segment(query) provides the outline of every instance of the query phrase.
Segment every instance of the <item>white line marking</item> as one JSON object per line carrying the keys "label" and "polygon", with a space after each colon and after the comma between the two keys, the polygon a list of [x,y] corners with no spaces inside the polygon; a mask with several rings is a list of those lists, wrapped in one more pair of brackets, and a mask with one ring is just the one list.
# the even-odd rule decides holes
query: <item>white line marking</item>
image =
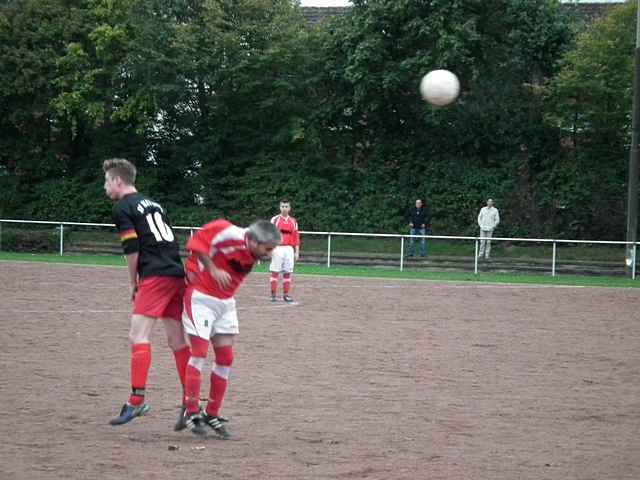
{"label": "white line marking", "polygon": [[255,305],[239,307],[237,309],[238,311],[259,310],[269,309],[280,308],[284,308],[290,305],[280,304],[274,304],[272,305]]}
{"label": "white line marking", "polygon": [[4,310],[3,312],[14,314],[23,314],[27,313],[32,314],[37,314],[41,313],[48,314],[82,314],[105,313],[115,313],[119,314],[126,313],[131,313],[131,310],[54,310],[49,309],[45,310]]}
{"label": "white line marking", "polygon": [[[462,289],[477,288],[503,288],[518,289],[541,288],[560,288],[564,289],[583,288],[588,288],[584,286],[558,285],[513,284],[495,283],[480,283],[470,282],[462,284],[451,284],[447,282],[442,282],[441,288],[458,288]],[[347,288],[365,288],[367,289],[376,288],[375,286],[362,284],[348,285],[323,284],[313,286],[314,289],[331,289],[338,288],[342,289]],[[407,285],[400,285],[387,284],[378,286],[381,288],[402,289],[406,289]],[[397,279],[400,280],[407,280],[405,279]],[[421,282],[425,280],[418,280]]]}
{"label": "white line marking", "polygon": [[[409,282],[424,283],[434,283],[443,286],[453,286],[461,288],[466,288],[470,286],[497,287],[524,288],[595,288],[618,289],[628,289],[634,287],[609,287],[602,285],[557,285],[496,281],[498,282],[491,282],[479,280],[456,280],[417,278],[393,278],[381,276],[375,276],[374,272],[372,277],[339,275],[317,274],[294,273],[294,276],[315,279],[320,279],[324,278],[334,280],[346,279],[347,280],[353,280],[385,282],[393,281],[403,283]],[[254,272],[252,275],[254,279],[261,275],[265,276],[269,274],[268,272]],[[314,288],[321,288],[328,285],[324,284],[321,286],[314,286]],[[344,285],[336,285],[335,288],[342,288]],[[362,284],[361,288],[368,288]]]}

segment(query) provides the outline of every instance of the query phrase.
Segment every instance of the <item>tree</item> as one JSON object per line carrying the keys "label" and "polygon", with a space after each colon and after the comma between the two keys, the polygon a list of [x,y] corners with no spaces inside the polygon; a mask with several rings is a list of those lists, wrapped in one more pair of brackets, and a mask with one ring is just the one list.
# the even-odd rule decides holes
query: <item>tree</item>
{"label": "tree", "polygon": [[598,238],[616,239],[623,238],[624,227],[626,163],[631,133],[631,116],[636,9],[635,1],[612,9],[608,15],[597,21],[577,38],[576,47],[565,55],[561,63],[561,70],[547,90],[550,106],[547,117],[549,123],[561,129],[566,150],[557,167],[548,172],[547,180],[556,208],[571,218],[573,234],[588,232]]}
{"label": "tree", "polygon": [[[539,225],[536,199],[521,206],[521,191],[535,191],[535,176],[544,169],[544,160],[557,146],[557,134],[543,122],[539,96],[533,86],[544,82],[555,72],[555,63],[571,40],[569,24],[554,1],[495,0],[485,1],[438,0],[427,2],[412,0],[355,1],[352,11],[329,28],[325,42],[326,77],[333,87],[333,109],[327,113],[346,150],[352,152],[352,168],[368,176],[379,175],[377,182],[387,193],[385,200],[396,204],[386,208],[385,217],[394,217],[396,229],[401,223],[398,208],[417,196],[427,195],[433,203],[435,217],[447,231],[470,231],[476,208],[487,195],[499,196],[503,203],[521,211],[511,224],[514,231],[521,233],[534,230]],[[461,79],[463,92],[457,104],[446,109],[433,109],[419,100],[417,88],[422,75],[437,67],[454,71]],[[354,199],[370,206],[373,199]]]}
{"label": "tree", "polygon": [[[0,156],[1,208],[14,215],[108,220],[108,202],[88,204],[102,182],[100,164],[107,156],[124,156],[134,161],[141,171],[140,186],[171,207],[174,222],[195,223],[220,214],[240,223],[270,214],[280,197],[289,197],[304,228],[393,232],[403,227],[404,208],[420,195],[431,201],[437,233],[475,232],[474,214],[487,196],[497,197],[506,216],[504,234],[571,232],[554,203],[560,189],[571,183],[576,166],[558,152],[564,125],[544,118],[553,102],[545,102],[546,84],[557,70],[557,61],[571,43],[570,25],[554,0],[356,0],[350,14],[318,27],[306,27],[296,5],[288,0],[28,0],[0,4],[0,57],[3,66],[0,93]],[[462,79],[463,92],[457,104],[437,110],[420,101],[417,87],[423,74],[434,68],[449,68]],[[554,118],[566,118],[559,108]]]}
{"label": "tree", "polygon": [[26,0],[19,2],[10,2],[0,7],[0,172],[4,172],[0,179],[0,213],[22,208],[25,204],[38,198],[38,188],[44,178],[64,176],[75,169],[74,154],[84,149],[84,131],[81,125],[70,121],[65,115],[61,115],[50,105],[60,90],[58,81],[59,67],[58,60],[67,52],[68,46],[86,37],[87,29],[91,27],[84,12],[79,6],[80,2],[57,0]]}

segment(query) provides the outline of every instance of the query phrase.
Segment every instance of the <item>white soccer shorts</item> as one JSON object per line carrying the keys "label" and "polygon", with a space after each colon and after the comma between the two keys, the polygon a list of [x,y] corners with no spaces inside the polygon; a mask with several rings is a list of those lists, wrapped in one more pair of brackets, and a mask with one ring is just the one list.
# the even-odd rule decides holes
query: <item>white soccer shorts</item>
{"label": "white soccer shorts", "polygon": [[187,288],[184,300],[184,306],[182,318],[183,327],[187,334],[196,336],[208,340],[217,334],[239,334],[239,327],[235,300],[233,297],[226,299],[220,299],[203,293],[191,288]]}
{"label": "white soccer shorts", "polygon": [[273,250],[271,263],[270,266],[270,271],[277,273],[292,273],[294,268],[294,247],[280,245]]}

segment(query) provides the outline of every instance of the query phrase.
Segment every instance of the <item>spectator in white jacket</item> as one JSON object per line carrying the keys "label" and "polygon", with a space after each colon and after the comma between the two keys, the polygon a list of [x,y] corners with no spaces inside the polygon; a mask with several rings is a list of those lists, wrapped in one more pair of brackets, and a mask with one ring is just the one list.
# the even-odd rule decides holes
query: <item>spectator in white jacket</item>
{"label": "spectator in white jacket", "polygon": [[487,205],[480,210],[477,221],[480,228],[480,239],[479,258],[485,257],[485,259],[489,259],[491,246],[491,240],[494,230],[498,225],[500,221],[499,213],[498,209],[494,207],[494,203],[492,199],[487,199]]}

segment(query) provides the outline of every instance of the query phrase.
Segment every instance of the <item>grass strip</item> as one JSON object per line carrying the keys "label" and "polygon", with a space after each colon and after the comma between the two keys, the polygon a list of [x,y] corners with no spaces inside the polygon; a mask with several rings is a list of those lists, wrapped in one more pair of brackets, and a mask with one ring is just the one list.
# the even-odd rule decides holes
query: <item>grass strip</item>
{"label": "grass strip", "polygon": [[[354,267],[336,266],[329,268],[321,266],[298,264],[295,269],[297,274],[315,275],[340,277],[377,278],[459,282],[518,284],[595,287],[640,288],[640,279],[633,280],[625,277],[563,275],[554,277],[546,275],[519,273],[487,273],[483,272],[476,275],[471,272],[449,272],[401,271],[394,269],[375,267]],[[75,255],[37,254],[0,252],[0,261],[24,261],[63,264],[95,266],[114,266],[125,267],[125,262],[123,257],[119,255]],[[269,268],[265,263],[257,266],[255,270],[261,272],[266,272]]]}

